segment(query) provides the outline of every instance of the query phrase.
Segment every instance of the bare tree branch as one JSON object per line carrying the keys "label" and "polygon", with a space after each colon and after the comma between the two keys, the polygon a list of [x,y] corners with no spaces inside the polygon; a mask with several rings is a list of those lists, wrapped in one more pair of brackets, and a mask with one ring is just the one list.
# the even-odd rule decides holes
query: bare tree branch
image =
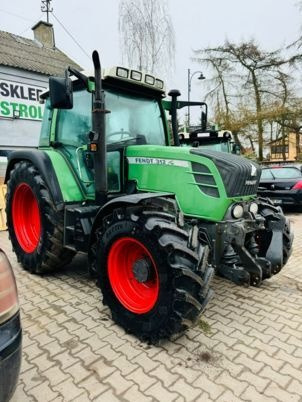
{"label": "bare tree branch", "polygon": [[175,39],[173,27],[169,14],[166,0],[121,0],[119,10],[119,24],[120,40],[122,49],[123,60],[129,67],[150,72],[163,75],[169,71],[174,67]]}

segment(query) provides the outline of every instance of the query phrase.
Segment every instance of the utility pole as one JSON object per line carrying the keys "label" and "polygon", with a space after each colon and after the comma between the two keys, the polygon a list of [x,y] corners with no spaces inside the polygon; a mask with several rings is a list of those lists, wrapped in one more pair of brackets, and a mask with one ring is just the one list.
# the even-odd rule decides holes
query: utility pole
{"label": "utility pole", "polygon": [[42,12],[46,12],[47,16],[47,23],[49,23],[49,12],[50,14],[53,10],[53,8],[51,8],[50,4],[52,0],[42,0],[41,10]]}

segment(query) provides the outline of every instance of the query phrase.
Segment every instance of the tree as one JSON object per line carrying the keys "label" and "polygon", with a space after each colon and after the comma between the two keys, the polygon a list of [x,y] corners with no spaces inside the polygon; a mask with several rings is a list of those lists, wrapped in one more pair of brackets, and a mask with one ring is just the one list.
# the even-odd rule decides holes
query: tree
{"label": "tree", "polygon": [[231,108],[230,97],[235,96],[233,107],[236,110],[239,104],[251,112],[248,114],[252,121],[246,121],[246,126],[253,121],[257,128],[257,135],[259,159],[263,159],[265,119],[264,111],[267,105],[272,102],[272,98],[279,96],[280,84],[276,82],[280,75],[280,70],[282,66],[294,63],[298,58],[297,54],[286,58],[278,51],[269,52],[262,49],[253,40],[237,44],[231,43],[227,41],[224,45],[213,48],[207,48],[197,51],[197,60],[201,63],[205,63],[212,68],[215,78],[218,84],[215,90],[222,94],[219,99],[223,99],[224,109],[226,118],[230,120],[231,112]]}
{"label": "tree", "polygon": [[168,8],[166,0],[121,0],[119,10],[119,29],[123,60],[129,67],[157,74],[165,74],[174,64],[175,40],[173,26],[168,12]]}

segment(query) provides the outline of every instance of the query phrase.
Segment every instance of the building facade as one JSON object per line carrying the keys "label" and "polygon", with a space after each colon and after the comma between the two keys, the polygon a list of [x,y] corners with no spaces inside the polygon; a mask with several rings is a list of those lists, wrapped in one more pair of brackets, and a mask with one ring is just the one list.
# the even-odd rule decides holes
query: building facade
{"label": "building facade", "polygon": [[285,136],[284,142],[283,144],[282,138],[277,139],[269,143],[270,149],[270,161],[275,162],[280,162],[284,161],[283,154],[284,152],[285,156],[285,161],[290,162],[298,162],[301,156],[300,154],[302,147],[302,136],[295,133],[290,133]]}
{"label": "building facade", "polygon": [[39,96],[48,86],[48,79],[50,75],[62,76],[69,65],[81,70],[79,66],[55,46],[55,40],[53,26],[48,23],[40,21],[32,28],[34,36],[33,40],[0,30],[0,156],[7,150],[27,147],[37,147],[43,113],[44,105],[39,103]]}

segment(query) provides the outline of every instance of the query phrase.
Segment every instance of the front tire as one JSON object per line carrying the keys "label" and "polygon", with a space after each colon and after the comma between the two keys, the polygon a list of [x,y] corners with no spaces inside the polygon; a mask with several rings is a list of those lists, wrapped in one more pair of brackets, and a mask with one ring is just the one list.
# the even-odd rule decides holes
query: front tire
{"label": "front tire", "polygon": [[[146,341],[156,343],[159,339],[170,338],[173,334],[180,333],[196,322],[209,300],[212,293],[208,288],[215,271],[208,266],[204,249],[200,244],[198,253],[189,248],[189,233],[175,223],[175,216],[155,211],[142,211],[132,213],[126,209],[115,211],[103,220],[103,226],[99,230],[97,235],[95,267],[98,274],[99,283],[103,296],[103,303],[110,308],[113,320],[127,331]],[[198,271],[197,266],[202,259],[202,268]]]}
{"label": "front tire", "polygon": [[58,211],[54,204],[49,190],[43,178],[34,165],[27,161],[22,161],[15,164],[7,184],[7,200],[6,209],[8,230],[13,249],[16,254],[18,260],[25,269],[32,273],[40,274],[56,270],[62,267],[71,261],[75,253],[73,251],[65,249],[63,245],[63,213]]}
{"label": "front tire", "polygon": [[293,235],[293,231],[291,230],[291,226],[290,222],[288,218],[286,218],[285,225],[283,232],[283,264],[285,265],[287,262],[292,253]]}

